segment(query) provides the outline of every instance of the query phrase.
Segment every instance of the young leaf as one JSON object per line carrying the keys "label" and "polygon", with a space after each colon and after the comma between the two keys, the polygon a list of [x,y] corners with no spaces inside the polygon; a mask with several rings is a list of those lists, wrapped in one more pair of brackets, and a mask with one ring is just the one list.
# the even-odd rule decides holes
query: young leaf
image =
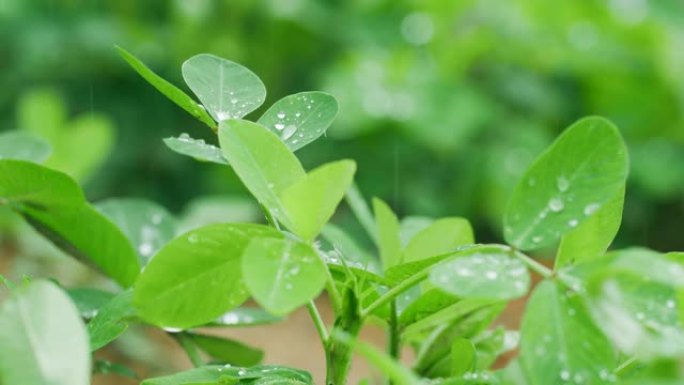
{"label": "young leaf", "polygon": [[304,92],[287,96],[274,104],[259,118],[258,123],[266,127],[280,137],[290,150],[295,151],[314,141],[323,134],[332,123],[338,111],[338,103],[332,95],[321,92]]}
{"label": "young leaf", "polygon": [[91,351],[95,351],[105,346],[116,339],[127,330],[128,324],[125,319],[133,315],[132,300],[132,290],[126,290],[116,296],[110,301],[97,311],[97,315],[87,324],[87,328],[90,339],[90,347]]}
{"label": "young leaf", "polygon": [[598,258],[604,255],[617,233],[621,222],[624,199],[624,187],[620,191],[593,215],[578,227],[562,237],[555,263],[555,270],[564,266]]}
{"label": "young leaf", "polygon": [[603,334],[594,325],[587,313],[579,295],[569,296],[553,281],[545,281],[538,285],[527,305],[522,321],[521,332],[521,363],[529,380],[529,385],[542,385],[566,383],[580,383],[588,385],[604,385],[610,373],[616,365],[615,355],[611,345]]}
{"label": "young leaf", "polygon": [[262,361],[264,353],[260,350],[246,345],[238,341],[222,337],[189,333],[189,337],[196,346],[220,363],[246,367],[257,365]]}
{"label": "young leaf", "polygon": [[134,304],[139,316],[150,322],[161,326],[177,328],[187,328],[211,322],[229,310],[239,305],[249,297],[242,277],[241,266],[242,255],[250,240],[255,237],[265,237],[282,238],[281,234],[275,230],[266,226],[243,224],[216,224],[193,230],[173,240],[161,249],[150,262],[140,276],[134,290]]}
{"label": "young leaf", "polygon": [[526,267],[520,260],[512,258],[504,252],[496,253],[476,253],[471,255],[453,259],[435,266],[430,273],[430,281],[437,287],[447,292],[463,298],[473,298],[503,300],[508,300],[524,296],[528,291],[530,284],[530,275]]}
{"label": "young leaf", "polygon": [[129,287],[134,283],[140,271],[140,266],[137,255],[125,235],[110,221],[91,206],[87,204],[77,206],[57,207],[44,210],[28,206],[19,211],[34,228],[58,247],[75,258],[94,267],[113,279],[123,287]]}
{"label": "young leaf", "polygon": [[9,203],[39,207],[77,205],[83,204],[85,200],[83,193],[78,185],[66,174],[26,161],[5,159],[0,161],[0,204]]}
{"label": "young leaf", "polygon": [[5,384],[90,385],[90,353],[88,347],[88,338],[82,321],[76,308],[65,293],[52,283],[39,280],[15,291],[12,297],[7,300],[0,311],[0,382]]}
{"label": "young leaf", "polygon": [[373,273],[379,274],[382,270],[376,257],[365,250],[348,234],[343,230],[332,223],[328,223],[323,227],[322,234],[325,240],[330,243],[335,250],[341,254],[341,256],[350,267],[358,267]]}
{"label": "young leaf", "polygon": [[0,159],[10,159],[30,161],[38,163],[42,163],[48,158],[52,151],[51,147],[48,142],[30,133],[21,131],[10,131],[8,132],[0,133]]}
{"label": "young leaf", "polygon": [[277,315],[283,315],[288,313],[317,296],[325,285],[326,277],[326,268],[314,249],[307,245],[290,239],[254,238],[249,244],[244,252],[242,266],[245,282],[250,292],[259,303],[268,311]]}
{"label": "young leaf", "polygon": [[166,209],[152,202],[139,199],[110,199],[99,203],[95,206],[122,230],[137,252],[141,266],[145,266],[149,260],[160,248],[174,237],[176,232],[175,220]]}
{"label": "young leaf", "polygon": [[196,102],[189,96],[178,88],[162,78],[152,71],[142,62],[123,48],[116,46],[117,49],[122,57],[136,72],[161,93],[187,112],[216,131],[217,125],[201,105]]}
{"label": "young leaf", "polygon": [[349,159],[326,164],[315,169],[285,189],[280,196],[292,225],[291,231],[304,239],[311,241],[317,236],[333,214],[352,182],[356,167],[355,163]]}
{"label": "young leaf", "polygon": [[176,153],[187,156],[199,161],[215,163],[224,165],[228,165],[228,162],[223,155],[220,148],[207,143],[201,139],[194,139],[185,134],[181,134],[178,138],[172,137],[163,139],[166,146]]}
{"label": "young leaf", "polygon": [[299,161],[275,135],[263,127],[255,123],[239,120],[229,120],[220,122],[219,131],[219,141],[224,155],[247,188],[258,201],[271,211],[273,215],[290,228],[290,222],[279,196],[285,189],[306,175]]}
{"label": "young leaf", "polygon": [[400,263],[401,253],[402,248],[399,236],[399,222],[396,216],[385,202],[377,198],[373,198],[373,209],[375,216],[378,240],[378,246],[380,253],[381,260],[384,268],[386,270]]}
{"label": "young leaf", "polygon": [[536,249],[551,245],[564,234],[581,224],[617,194],[624,185],[628,170],[627,152],[623,141],[616,127],[607,120],[596,117],[590,117],[581,120],[569,127],[530,167],[515,188],[504,219],[504,236],[508,243],[522,250]]}
{"label": "young leaf", "polygon": [[355,183],[352,183],[345,196],[345,200],[353,213],[372,241],[377,243],[377,231],[374,217],[370,210],[366,201],[363,197],[358,187]]}
{"label": "young leaf", "polygon": [[228,119],[239,119],[260,106],[266,98],[266,90],[264,85],[257,75],[242,65],[233,62],[210,54],[199,54],[185,61],[182,66],[182,73],[185,81],[214,119],[219,122]]}
{"label": "young leaf", "polygon": [[401,262],[409,262],[427,258],[453,251],[458,247],[474,243],[474,237],[472,228],[467,219],[454,217],[440,219],[434,222],[411,238],[404,251],[404,256]]}
{"label": "young leaf", "polygon": [[477,359],[475,346],[472,341],[465,338],[456,338],[452,343],[451,347],[452,375],[455,376],[461,376],[468,372],[475,371]]}

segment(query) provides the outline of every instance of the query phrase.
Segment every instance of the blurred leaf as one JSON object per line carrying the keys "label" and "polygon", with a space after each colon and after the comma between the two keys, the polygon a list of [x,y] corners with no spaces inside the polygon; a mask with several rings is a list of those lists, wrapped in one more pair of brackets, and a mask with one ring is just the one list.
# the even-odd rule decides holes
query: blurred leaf
{"label": "blurred leaf", "polygon": [[217,125],[211,118],[204,108],[197,103],[189,96],[178,88],[154,73],[142,62],[123,48],[116,46],[117,49],[124,60],[143,78],[161,93],[180,107],[193,116],[216,131]]}
{"label": "blurred leaf", "polygon": [[536,249],[553,244],[564,234],[585,221],[617,194],[624,184],[628,169],[628,164],[626,148],[616,127],[607,120],[595,116],[580,120],[571,126],[536,160],[516,186],[505,216],[504,234],[507,242],[516,247],[525,250]]}
{"label": "blurred leaf", "polygon": [[287,212],[279,197],[285,189],[299,180],[306,175],[299,161],[275,135],[263,127],[252,122],[235,120],[222,121],[219,128],[219,139],[224,156],[228,159],[231,165],[244,184],[256,199],[270,210],[272,214],[290,228],[291,223],[287,216]]}
{"label": "blurred leaf", "polygon": [[195,94],[212,117],[219,123],[227,119],[239,119],[256,109],[264,102],[266,95],[266,90],[264,85],[257,75],[245,67],[231,61],[209,54],[199,54],[185,61],[182,66],[182,72],[184,80]]}
{"label": "blurred leaf", "polygon": [[329,222],[323,227],[322,234],[325,239],[332,245],[335,251],[341,254],[341,255],[349,265],[359,267],[377,274],[381,272],[382,270],[376,257],[365,250],[348,234],[339,227]]}
{"label": "blurred leaf", "polygon": [[289,218],[292,223],[292,231],[303,239],[311,241],[319,234],[325,224],[329,221],[353,180],[356,164],[349,160],[341,160],[320,166],[289,186],[280,194],[280,198]]}
{"label": "blurred leaf", "polygon": [[224,157],[219,147],[206,143],[201,139],[194,139],[185,134],[181,134],[178,138],[172,137],[163,139],[166,146],[175,152],[182,155],[188,156],[198,161],[215,163],[220,164],[227,165],[228,161]]}
{"label": "blurred leaf", "polygon": [[555,269],[568,265],[582,262],[603,256],[612,242],[620,226],[622,218],[622,212],[624,200],[624,188],[621,190],[593,215],[579,226],[562,237],[555,263]]}
{"label": "blurred leaf", "polygon": [[283,320],[283,318],[275,316],[260,308],[240,307],[232,310],[222,315],[212,323],[206,326],[221,326],[219,327],[227,326],[232,327],[253,326],[277,323],[278,322]]}
{"label": "blurred leaf", "polygon": [[19,101],[17,112],[18,127],[49,141],[56,136],[66,123],[67,117],[66,109],[59,94],[51,89],[36,89],[22,95]]}
{"label": "blurred leaf", "polygon": [[93,373],[96,374],[108,375],[112,374],[133,379],[138,379],[137,374],[131,369],[121,364],[115,363],[105,360],[97,360],[93,365]]}
{"label": "blurred leaf", "polygon": [[0,160],[0,203],[13,203],[43,207],[57,205],[63,206],[68,205],[79,205],[86,201],[80,188],[71,178],[64,174],[29,162],[17,160]]}
{"label": "blurred leaf", "polygon": [[242,264],[242,269],[246,286],[259,304],[272,313],[278,315],[284,315],[313,299],[319,294],[325,285],[326,279],[326,269],[315,250],[306,244],[287,239],[265,238],[253,238],[243,253]]}
{"label": "blurred leaf", "polygon": [[173,240],[161,249],[149,263],[139,278],[134,291],[134,305],[140,317],[159,326],[175,328],[187,328],[211,322],[229,310],[239,305],[249,297],[242,277],[241,258],[250,240],[255,237],[266,237],[281,238],[282,234],[266,226],[246,224],[216,224],[193,230]]}
{"label": "blurred leaf", "polygon": [[598,328],[594,325],[578,295],[568,296],[562,288],[552,281],[544,281],[538,285],[526,307],[521,326],[521,363],[527,375],[530,385],[545,385],[566,382],[603,385],[616,365],[615,356],[612,346]]}
{"label": "blurred leaf", "polygon": [[256,385],[274,385],[279,384],[286,385],[314,385],[310,375],[304,371],[278,366],[265,365],[248,368],[244,368],[219,365],[221,366],[205,366],[167,376],[144,380],[140,385],[189,385],[222,384],[223,381],[228,384],[233,384],[235,380],[252,382]]}
{"label": "blurred leaf", "polygon": [[418,297],[404,308],[399,317],[399,324],[403,326],[411,324],[437,312],[461,300],[460,299],[451,294],[435,288],[431,288],[423,292],[419,297]]}
{"label": "blurred leaf", "polygon": [[222,363],[229,364],[235,366],[242,366],[247,367],[257,365],[262,361],[264,353],[260,350],[246,345],[238,341],[222,337],[190,333],[189,335],[193,343],[210,356]]}
{"label": "blurred leaf", "polygon": [[443,218],[435,221],[412,237],[405,248],[404,253],[403,262],[409,262],[427,258],[453,251],[460,246],[474,243],[473,229],[467,219],[453,217],[451,218]]}
{"label": "blurred leaf", "polygon": [[461,376],[468,372],[476,370],[476,352],[474,344],[470,340],[463,338],[456,338],[452,343],[451,353],[452,365],[452,376]]}
{"label": "blurred leaf", "polygon": [[31,161],[38,163],[42,163],[48,158],[52,151],[51,146],[44,140],[32,134],[21,131],[10,131],[8,132],[0,133],[0,159],[10,159]]}
{"label": "blurred leaf", "polygon": [[281,138],[291,151],[295,151],[314,141],[322,135],[332,123],[338,111],[338,105],[336,100],[332,95],[321,92],[304,92],[287,96],[273,104],[259,119],[258,123],[269,129]]}
{"label": "blurred leaf", "polygon": [[386,203],[378,198],[373,198],[373,209],[375,216],[377,235],[377,243],[384,269],[386,270],[400,263],[401,253],[402,249],[399,234],[399,222],[396,216]]}
{"label": "blurred leaf", "polygon": [[437,287],[447,292],[463,298],[472,298],[506,300],[522,297],[526,294],[530,286],[530,276],[526,266],[520,260],[512,258],[505,252],[501,251],[497,253],[478,253],[450,260],[434,266],[430,273],[430,281]]}
{"label": "blurred leaf", "polygon": [[98,210],[110,219],[122,230],[137,252],[141,266],[145,266],[149,260],[158,250],[175,236],[176,230],[175,220],[167,210],[154,202],[139,199],[126,198],[122,199],[110,199],[100,202],[96,206]]}
{"label": "blurred leaf", "polygon": [[88,337],[77,310],[66,294],[50,282],[38,280],[18,290],[4,303],[0,312],[0,380],[6,384],[43,384],[66,385],[90,385],[90,354],[88,348]]}
{"label": "blurred leaf", "polygon": [[70,298],[77,308],[82,318],[91,319],[97,314],[98,310],[114,298],[115,294],[110,292],[92,288],[72,288],[68,289],[65,289]]}
{"label": "blurred leaf", "polygon": [[93,352],[105,346],[116,339],[125,332],[128,327],[126,319],[134,314],[132,306],[133,291],[127,290],[116,296],[110,301],[99,309],[95,317],[87,324],[87,328],[90,339],[90,348]]}

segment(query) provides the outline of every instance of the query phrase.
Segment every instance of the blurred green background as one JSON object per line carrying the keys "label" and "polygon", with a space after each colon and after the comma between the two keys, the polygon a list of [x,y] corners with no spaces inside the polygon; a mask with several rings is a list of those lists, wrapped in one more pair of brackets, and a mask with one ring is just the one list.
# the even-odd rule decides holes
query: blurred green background
{"label": "blurred green background", "polygon": [[[112,197],[140,197],[155,200],[177,214],[199,196],[226,196],[232,200],[225,219],[258,218],[245,190],[229,168],[195,162],[169,151],[160,139],[185,132],[215,142],[212,132],[149,87],[117,54],[114,45],[125,47],[165,78],[187,90],[180,76],[180,63],[196,53],[209,52],[243,64],[261,76],[270,94],[264,106],[249,117],[255,119],[273,102],[286,95],[304,90],[327,90],[340,100],[340,115],[326,136],[298,153],[308,169],[331,159],[354,158],[359,164],[357,180],[365,196],[382,196],[402,215],[465,216],[473,221],[480,241],[500,241],[501,217],[510,191],[523,170],[559,132],[580,117],[593,114],[607,116],[620,127],[629,145],[632,163],[624,221],[618,245],[642,244],[660,250],[684,250],[684,3],[680,0],[549,1],[545,0],[159,0],[0,0],[0,130],[28,129],[48,138],[56,150],[48,165],[67,170],[81,180],[91,201]],[[337,222],[350,220],[343,212]]]}

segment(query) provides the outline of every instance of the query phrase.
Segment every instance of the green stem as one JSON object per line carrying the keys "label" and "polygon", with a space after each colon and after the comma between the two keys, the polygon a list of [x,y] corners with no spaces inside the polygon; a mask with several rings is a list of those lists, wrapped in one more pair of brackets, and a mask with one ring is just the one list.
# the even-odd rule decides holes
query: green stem
{"label": "green stem", "polygon": [[416,284],[428,277],[430,269],[425,269],[406,279],[388,291],[373,302],[365,309],[361,313],[361,318],[365,319],[377,309],[391,301],[403,292],[409,289]]}
{"label": "green stem", "polygon": [[[388,334],[388,352],[389,356],[398,361],[400,357],[400,335],[398,325],[397,309],[396,302],[396,298],[390,302],[390,316]],[[388,382],[389,385],[393,385],[394,381],[390,379]]]}
{"label": "green stem", "polygon": [[325,350],[327,349],[329,340],[327,329],[313,300],[312,300],[307,303],[307,308],[315,326],[324,349]]}
{"label": "green stem", "polygon": [[200,367],[204,365],[204,362],[196,346],[192,341],[189,335],[183,331],[179,333],[169,333],[179,344],[195,367]]}
{"label": "green stem", "polygon": [[554,271],[541,264],[525,254],[515,249],[511,248],[511,256],[512,256],[520,260],[528,266],[532,270],[536,272],[545,278],[552,278],[554,275]]}
{"label": "green stem", "polygon": [[637,358],[636,356],[632,356],[621,364],[614,370],[614,375],[618,376],[622,375],[626,370],[630,368],[635,364],[637,363]]}

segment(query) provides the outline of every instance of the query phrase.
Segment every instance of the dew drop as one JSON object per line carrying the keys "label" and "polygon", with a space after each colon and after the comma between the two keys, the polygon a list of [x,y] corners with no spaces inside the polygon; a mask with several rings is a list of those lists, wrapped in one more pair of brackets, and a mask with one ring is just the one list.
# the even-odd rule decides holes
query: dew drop
{"label": "dew drop", "polygon": [[596,203],[591,203],[586,206],[583,211],[586,216],[589,216],[593,214],[599,209],[600,205]]}
{"label": "dew drop", "polygon": [[286,115],[285,113],[281,111],[281,113],[280,111],[277,115],[277,117],[280,119],[284,119]]}
{"label": "dew drop", "polygon": [[498,275],[499,274],[495,271],[487,271],[485,274],[485,275],[488,279],[493,280],[497,279]]}
{"label": "dew drop", "polygon": [[275,123],[275,128],[280,131],[281,129],[282,131],[285,126],[285,125],[281,123],[277,123],[276,125]]}
{"label": "dew drop", "polygon": [[541,236],[535,236],[532,238],[532,242],[535,243],[540,243],[543,239],[543,237]]}
{"label": "dew drop", "polygon": [[579,222],[577,219],[572,219],[568,221],[568,225],[573,228],[577,226]]}
{"label": "dew drop", "polygon": [[297,130],[297,127],[294,125],[290,125],[286,126],[282,133],[282,139],[285,140],[286,140],[293,136]]}
{"label": "dew drop", "polygon": [[676,305],[675,301],[670,299],[666,303],[666,307],[670,309],[674,309]]}
{"label": "dew drop", "polygon": [[143,256],[148,256],[152,254],[153,250],[153,245],[150,243],[147,242],[140,244],[138,248],[138,252]]}
{"label": "dew drop", "polygon": [[566,381],[568,381],[569,380],[571,376],[570,372],[566,370],[562,370],[560,373],[560,376],[561,380]]}
{"label": "dew drop", "polygon": [[548,205],[550,210],[553,212],[559,212],[564,209],[564,204],[562,200],[558,198],[554,198],[550,200]]}
{"label": "dew drop", "polygon": [[567,191],[570,185],[570,184],[569,180],[565,177],[563,176],[561,176],[557,178],[557,187],[560,192],[564,192]]}

